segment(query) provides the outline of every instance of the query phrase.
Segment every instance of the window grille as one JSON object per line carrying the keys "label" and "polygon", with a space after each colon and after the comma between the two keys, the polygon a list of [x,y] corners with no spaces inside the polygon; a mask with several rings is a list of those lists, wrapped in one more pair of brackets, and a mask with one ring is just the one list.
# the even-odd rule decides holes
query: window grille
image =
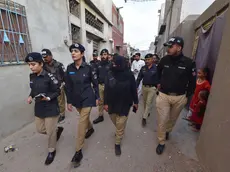
{"label": "window grille", "polygon": [[1,19],[0,26],[0,65],[15,64],[17,64],[24,63],[24,59],[27,54],[32,51],[28,28],[25,7],[12,1],[8,0],[0,0],[0,21]]}
{"label": "window grille", "polygon": [[80,43],[80,28],[72,24],[71,25],[71,29],[72,39],[72,43]]}
{"label": "window grille", "polygon": [[103,22],[100,21],[100,20],[95,17],[97,16],[95,16],[90,12],[86,9],[85,10],[85,17],[86,23],[98,30],[103,33],[103,29],[104,25]]}
{"label": "window grille", "polygon": [[75,0],[69,0],[69,5],[70,13],[79,18],[80,18],[80,6],[79,2],[78,2]]}

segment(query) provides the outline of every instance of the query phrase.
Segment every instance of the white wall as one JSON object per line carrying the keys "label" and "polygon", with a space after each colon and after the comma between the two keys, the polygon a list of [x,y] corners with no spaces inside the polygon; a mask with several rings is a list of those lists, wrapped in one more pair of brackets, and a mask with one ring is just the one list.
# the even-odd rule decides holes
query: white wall
{"label": "white wall", "polygon": [[203,13],[215,0],[183,0],[181,15],[180,23],[181,22],[189,15],[193,15],[194,14],[199,15]]}

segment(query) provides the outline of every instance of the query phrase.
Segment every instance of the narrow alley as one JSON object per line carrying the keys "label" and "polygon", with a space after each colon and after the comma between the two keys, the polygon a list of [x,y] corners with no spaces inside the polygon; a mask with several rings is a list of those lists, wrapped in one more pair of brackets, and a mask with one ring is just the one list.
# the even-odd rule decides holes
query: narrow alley
{"label": "narrow alley", "polygon": [[[137,114],[130,113],[125,135],[122,146],[122,153],[121,157],[116,157],[114,153],[114,135],[115,129],[107,115],[104,122],[94,126],[96,131],[90,139],[86,140],[86,144],[84,150],[84,157],[80,167],[76,169],[72,168],[70,164],[71,159],[75,150],[75,145],[76,141],[75,137],[76,133],[76,125],[78,117],[74,112],[67,114],[67,119],[63,125],[65,129],[58,145],[57,155],[53,163],[49,166],[44,166],[44,161],[47,153],[46,146],[46,136],[36,133],[34,123],[30,124],[21,130],[10,136],[0,142],[0,168],[0,172],[72,172],[76,171],[81,172],[85,171],[92,172],[138,172],[142,171],[147,172],[204,172],[196,160],[195,146],[197,135],[188,128],[186,122],[179,120],[170,140],[168,142],[166,150],[160,157],[155,153],[155,148],[157,144],[156,139],[156,118],[155,113],[150,115],[146,128],[142,128],[141,123],[141,114],[143,111],[142,102],[140,108]],[[15,152],[4,153],[4,147],[10,144],[14,144],[17,149]],[[97,115],[97,109],[93,109],[91,116],[91,120],[95,119]]]}

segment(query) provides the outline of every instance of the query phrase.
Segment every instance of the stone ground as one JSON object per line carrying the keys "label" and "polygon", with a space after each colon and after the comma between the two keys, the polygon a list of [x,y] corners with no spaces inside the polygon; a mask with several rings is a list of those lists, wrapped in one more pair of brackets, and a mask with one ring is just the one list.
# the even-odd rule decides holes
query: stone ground
{"label": "stone ground", "polygon": [[[85,147],[83,151],[84,157],[81,166],[76,169],[71,168],[70,161],[75,152],[75,145],[76,129],[78,117],[75,112],[66,114],[67,118],[63,125],[65,129],[61,138],[57,146],[57,154],[53,163],[49,166],[44,166],[44,161],[47,154],[47,140],[46,136],[36,133],[34,124],[30,124],[14,134],[6,138],[0,142],[0,172],[84,172],[167,172],[205,172],[203,170],[197,161],[195,150],[195,146],[198,134],[191,131],[185,121],[181,120],[181,117],[187,112],[183,112],[166,146],[165,152],[160,157],[154,152],[157,145],[156,134],[156,117],[155,108],[149,118],[146,129],[141,127],[141,113],[144,111],[141,104],[137,114],[130,113],[125,135],[122,146],[122,154],[120,157],[116,157],[114,153],[114,139],[115,129],[107,114],[105,116],[105,120],[104,122],[94,126],[96,132],[92,136],[90,139],[85,142]],[[4,153],[4,147],[10,144],[15,144],[17,151],[14,152]],[[93,109],[91,116],[91,121],[97,117],[97,109]]]}

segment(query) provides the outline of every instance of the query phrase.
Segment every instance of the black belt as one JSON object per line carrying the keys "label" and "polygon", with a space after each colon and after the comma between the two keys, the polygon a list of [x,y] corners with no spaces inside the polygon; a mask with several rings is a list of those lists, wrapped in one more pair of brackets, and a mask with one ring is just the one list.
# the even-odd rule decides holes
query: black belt
{"label": "black belt", "polygon": [[167,95],[172,96],[178,96],[185,95],[185,93],[176,93],[163,91],[161,89],[160,93],[161,92]]}
{"label": "black belt", "polygon": [[143,84],[143,86],[148,87],[156,87],[156,85],[152,85],[148,84],[147,85]]}

